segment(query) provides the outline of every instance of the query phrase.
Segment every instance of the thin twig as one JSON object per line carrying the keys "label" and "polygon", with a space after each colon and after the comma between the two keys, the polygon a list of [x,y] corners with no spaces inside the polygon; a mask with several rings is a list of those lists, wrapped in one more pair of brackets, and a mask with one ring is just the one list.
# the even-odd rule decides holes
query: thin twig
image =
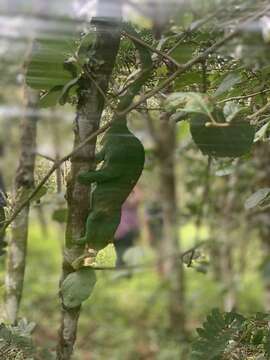
{"label": "thin twig", "polygon": [[103,98],[106,105],[109,106],[114,113],[117,114],[117,113],[116,109],[111,105],[112,101],[108,99],[106,95],[103,90],[95,80],[88,69],[87,68],[85,73],[93,83]]}
{"label": "thin twig", "polygon": [[36,151],[36,155],[49,161],[55,163],[56,161],[55,159],[45,154],[44,154],[37,152]]}
{"label": "thin twig", "polygon": [[209,21],[217,15],[221,10],[220,9],[218,10],[212,14],[209,15],[204,19],[199,20],[195,26],[189,28],[181,34],[180,35],[177,42],[167,53],[168,56],[170,54],[179,46],[186,36],[198,29]]}
{"label": "thin twig", "polygon": [[72,151],[65,156],[60,159],[59,161],[55,162],[47,173],[28,197],[14,212],[10,217],[9,219],[1,223],[4,224],[4,225],[0,232],[1,235],[6,229],[13,221],[17,216],[29,203],[35,196],[41,188],[48,180],[50,177],[59,166],[63,163],[68,160],[74,155],[78,152],[87,144],[92,140],[105,131],[111,126],[112,122],[113,121],[109,121],[103,126],[89,136],[83,141]]}
{"label": "thin twig", "polygon": [[[111,271],[132,270],[152,267],[156,266],[161,263],[160,262],[160,258],[157,262],[156,260],[139,264],[131,265],[127,265],[118,267],[112,266],[92,266],[93,269],[102,271],[106,270]],[[180,253],[166,254],[168,255],[163,256],[161,260],[162,262],[169,258],[177,258],[179,257],[183,262],[183,258],[187,255],[194,252],[199,248],[206,244],[206,241],[199,243],[193,247],[192,248]]]}
{"label": "thin twig", "polygon": [[247,118],[249,119],[247,120],[253,120],[255,119],[262,114],[267,111],[270,107],[270,101],[268,102],[260,109],[251,115],[250,114]]}
{"label": "thin twig", "polygon": [[251,94],[240,96],[236,96],[224,99],[225,100],[221,100],[217,102],[218,104],[236,100],[242,100],[257,96],[258,95],[265,93],[270,92],[270,89],[265,89]]}
{"label": "thin twig", "polygon": [[180,68],[184,65],[181,64],[169,55],[153,47],[146,42],[130,34],[125,31],[122,31],[122,34],[127,37],[129,38],[148,49],[154,53],[156,53],[162,57],[162,58],[166,59],[172,63],[178,68]]}

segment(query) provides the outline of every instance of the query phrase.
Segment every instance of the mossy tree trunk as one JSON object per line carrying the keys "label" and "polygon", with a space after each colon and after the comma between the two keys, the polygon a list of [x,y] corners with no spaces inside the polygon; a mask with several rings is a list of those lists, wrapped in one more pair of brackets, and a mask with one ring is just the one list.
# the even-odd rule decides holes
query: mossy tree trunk
{"label": "mossy tree trunk", "polygon": [[[6,290],[5,297],[5,307],[7,320],[13,324],[17,320],[23,289],[27,250],[28,230],[28,226],[30,205],[27,205],[20,213],[13,222],[11,226],[11,231],[10,240],[8,246],[5,285]],[[37,116],[26,116],[22,118],[19,162],[15,177],[14,192],[14,208],[18,207],[28,197],[34,186],[34,173],[36,149]],[[27,96],[28,100],[27,107],[32,108],[36,106],[37,100],[37,94],[28,91]]]}
{"label": "mossy tree trunk", "polygon": [[[104,10],[109,3],[105,0],[100,0],[98,6],[98,16],[95,20],[96,32],[96,39],[91,49],[91,53],[101,65],[95,72],[95,84],[86,77],[81,84],[80,95],[74,127],[74,147],[78,146],[83,140],[98,129],[102,112],[104,108],[104,98],[98,88],[102,89],[102,92],[106,94],[110,78],[118,51],[120,39],[120,28],[121,6],[120,2],[116,3],[110,16],[114,17],[114,22],[109,18],[104,17],[100,19],[104,14]],[[76,181],[77,174],[82,171],[87,171],[94,168],[94,157],[96,141],[94,140],[73,156],[71,160],[71,169],[68,177],[67,188],[68,215],[66,233],[66,239],[63,257],[63,268],[62,277],[60,283],[74,270],[71,265],[73,261],[84,253],[84,247],[78,246],[73,241],[84,235],[86,219],[90,210],[89,191],[89,187],[82,185]],[[71,358],[76,337],[77,331],[77,326],[80,313],[80,307],[68,309],[61,303],[62,310],[61,323],[57,348],[57,360],[67,360]]]}
{"label": "mossy tree trunk", "polygon": [[183,340],[187,337],[185,314],[185,294],[184,271],[183,264],[180,258],[181,249],[179,235],[178,206],[175,165],[175,153],[176,143],[175,124],[169,120],[170,114],[162,112],[159,124],[155,124],[147,115],[149,130],[154,140],[155,148],[155,152],[158,163],[160,195],[159,199],[162,207],[162,218],[163,216],[162,237],[160,243],[160,250],[159,269],[168,286],[169,305],[170,331],[177,340]]}

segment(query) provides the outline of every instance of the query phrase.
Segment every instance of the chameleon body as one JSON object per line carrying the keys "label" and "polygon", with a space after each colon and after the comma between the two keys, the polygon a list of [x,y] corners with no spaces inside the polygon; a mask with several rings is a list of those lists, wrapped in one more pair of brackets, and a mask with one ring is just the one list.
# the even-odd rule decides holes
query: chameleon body
{"label": "chameleon body", "polygon": [[93,248],[98,251],[105,247],[112,240],[121,218],[121,209],[122,205],[136,184],[142,172],[145,158],[145,154],[143,146],[139,140],[128,128],[126,123],[126,119],[118,119],[107,131],[104,136],[102,150],[97,154],[96,159],[97,162],[103,161],[101,168],[95,171],[82,172],[78,176],[78,181],[83,184],[88,185],[92,183],[97,183],[92,195],[92,210],[87,219],[85,236],[78,240],[80,244],[88,243],[92,249]]}
{"label": "chameleon body", "polygon": [[[112,240],[121,219],[121,207],[124,202],[134,187],[142,172],[145,158],[145,154],[143,146],[137,137],[128,129],[127,125],[126,116],[120,116],[115,115],[113,123],[103,137],[103,148],[96,156],[96,163],[103,161],[101,168],[95,171],[82,172],[78,176],[78,181],[83,184],[88,185],[96,182],[96,186],[92,194],[92,208],[86,223],[86,231],[84,237],[77,240],[79,244],[87,244],[93,249],[98,251],[105,247]],[[138,76],[130,85],[118,104],[117,111],[119,114],[126,109],[132,102],[135,97],[149,78],[153,69],[151,55],[148,49],[136,42],[133,42],[139,54],[142,68]],[[136,31],[130,26],[126,25],[126,30],[133,35],[139,37]]]}

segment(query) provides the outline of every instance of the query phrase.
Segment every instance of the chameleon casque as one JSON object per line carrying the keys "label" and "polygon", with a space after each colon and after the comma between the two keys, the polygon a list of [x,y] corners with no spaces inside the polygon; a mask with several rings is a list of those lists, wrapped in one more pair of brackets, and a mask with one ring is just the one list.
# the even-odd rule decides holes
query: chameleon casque
{"label": "chameleon casque", "polygon": [[[97,170],[93,171],[81,172],[78,176],[77,180],[81,183],[87,185],[96,184],[92,194],[92,198],[91,211],[86,222],[86,229],[84,237],[76,240],[77,244],[88,244],[89,247],[97,251],[101,250],[111,242],[120,222],[122,205],[136,184],[143,170],[145,157],[144,147],[138,138],[128,129],[126,116],[120,116],[115,115],[112,125],[106,132],[102,140],[103,146],[100,152],[96,154],[96,163],[103,162],[102,166]],[[117,108],[117,113],[123,111],[131,104],[134,97],[140,90],[150,76],[152,69],[152,62],[150,53],[146,48],[134,41],[135,46],[138,51],[142,68],[136,80],[130,85],[120,101]],[[133,35],[139,36],[134,29],[129,26],[125,30]]]}

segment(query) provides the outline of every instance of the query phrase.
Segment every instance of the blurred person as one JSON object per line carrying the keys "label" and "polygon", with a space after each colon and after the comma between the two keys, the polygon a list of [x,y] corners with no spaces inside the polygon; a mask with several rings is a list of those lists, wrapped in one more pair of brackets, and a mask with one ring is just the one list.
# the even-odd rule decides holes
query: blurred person
{"label": "blurred person", "polygon": [[148,237],[149,244],[154,248],[159,248],[162,237],[163,221],[163,217],[162,208],[158,201],[154,200],[150,202],[149,203],[146,207],[145,221],[147,229]]}
{"label": "blurred person", "polygon": [[139,206],[141,199],[141,192],[137,185],[131,193],[125,202],[122,207],[121,214],[121,220],[116,232],[113,243],[115,248],[116,254],[116,267],[120,267],[125,265],[124,256],[125,252],[130,248],[134,246],[135,242],[139,235],[140,231],[140,224],[138,212]]}

